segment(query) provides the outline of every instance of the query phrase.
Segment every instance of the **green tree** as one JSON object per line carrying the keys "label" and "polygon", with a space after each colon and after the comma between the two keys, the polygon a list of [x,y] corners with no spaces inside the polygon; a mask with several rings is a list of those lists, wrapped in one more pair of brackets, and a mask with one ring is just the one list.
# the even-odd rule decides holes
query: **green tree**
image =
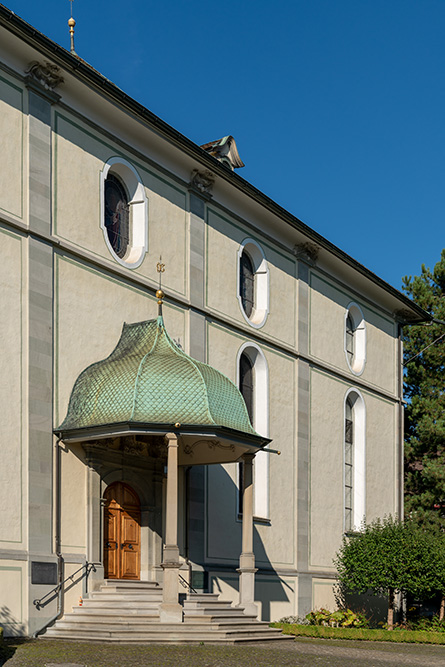
{"label": "green tree", "polygon": [[[409,515],[420,524],[430,528],[435,527],[443,529],[445,510],[445,325],[438,323],[427,325],[405,326],[404,331],[404,349],[405,365],[404,392],[408,402],[405,413],[405,515]],[[423,265],[420,276],[403,278],[403,289],[416,303],[438,320],[445,321],[445,248],[441,254],[441,258],[432,271]]]}
{"label": "green tree", "polygon": [[344,537],[335,562],[340,583],[349,591],[361,594],[368,592],[387,596],[388,604],[387,625],[389,629],[393,629],[395,592],[400,592],[418,597],[431,597],[437,591],[438,579],[436,575],[436,551],[432,550],[433,536],[412,521],[404,523],[387,516],[383,521],[379,520],[363,527],[361,532]]}

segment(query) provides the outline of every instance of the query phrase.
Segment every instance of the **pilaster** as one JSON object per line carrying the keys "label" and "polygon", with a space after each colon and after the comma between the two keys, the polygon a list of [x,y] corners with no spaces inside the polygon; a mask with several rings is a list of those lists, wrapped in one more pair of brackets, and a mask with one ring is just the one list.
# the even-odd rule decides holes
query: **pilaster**
{"label": "pilaster", "polygon": [[[297,570],[305,574],[298,574],[298,587],[297,614],[301,617],[310,611],[312,604],[312,576],[307,574],[309,566],[309,535],[310,491],[309,480],[310,434],[310,366],[308,362],[300,358],[297,362],[297,446],[296,512],[297,528],[296,534]],[[299,248],[297,255],[299,260],[298,265],[298,352],[304,355],[308,355],[310,326],[309,317],[309,274],[313,261],[305,248]]]}
{"label": "pilaster", "polygon": [[[29,427],[28,490],[28,546],[31,560],[54,562],[55,558],[53,548],[53,426],[53,252],[51,246],[33,236],[33,232],[40,234],[51,234],[52,224],[52,192],[51,173],[52,151],[51,105],[60,97],[30,78],[28,82],[29,112],[29,164],[28,187],[29,194],[28,283],[28,347],[29,355],[28,378],[28,419]],[[55,613],[56,606],[55,601],[38,613],[30,603],[30,618],[29,633],[33,631]],[[42,586],[33,587],[31,578],[30,602],[42,594]]]}
{"label": "pilaster", "polygon": [[[190,190],[190,272],[189,276],[191,309],[189,313],[189,354],[194,358],[202,362],[207,362],[206,345],[206,317],[197,308],[201,309],[205,307],[205,273],[206,203],[210,198],[212,180],[194,172],[191,179]],[[205,559],[204,535],[205,519],[205,468],[201,466],[193,466],[188,476],[188,504],[186,521],[187,541],[189,548],[189,558],[193,565],[193,569],[202,569]]]}

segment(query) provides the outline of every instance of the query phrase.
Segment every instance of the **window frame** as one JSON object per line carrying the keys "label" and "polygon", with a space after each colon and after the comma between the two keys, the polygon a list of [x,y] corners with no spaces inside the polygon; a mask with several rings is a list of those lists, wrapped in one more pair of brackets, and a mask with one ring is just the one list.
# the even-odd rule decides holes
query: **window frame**
{"label": "window frame", "polygon": [[[356,532],[360,530],[366,518],[366,406],[361,392],[355,388],[350,388],[344,397],[343,408],[343,528],[344,533]],[[348,445],[346,435],[347,405],[350,401],[352,412],[352,474],[351,485],[347,485],[346,467],[350,464],[347,460],[346,451]],[[351,522],[347,522],[346,510],[350,508],[346,506],[347,498],[346,487],[351,488],[352,505],[351,512]]]}
{"label": "window frame", "polygon": [[[140,266],[148,250],[148,200],[142,180],[136,169],[126,159],[119,157],[112,157],[105,164],[100,175],[100,226],[103,232],[105,242],[114,260],[126,268],[134,269]],[[108,231],[105,222],[105,183],[110,174],[119,180],[128,194],[129,220],[128,246],[123,257],[119,257],[113,248],[108,235]]]}
{"label": "window frame", "polygon": [[[345,356],[348,368],[354,375],[359,376],[363,373],[366,365],[366,355],[367,337],[366,324],[363,312],[359,305],[354,302],[350,302],[346,309],[344,317],[344,348]],[[353,327],[348,326],[350,321]]]}
{"label": "window frame", "polygon": [[[253,414],[252,425],[259,434],[265,437],[269,438],[269,372],[266,357],[259,346],[249,341],[245,343],[239,348],[236,361],[236,383],[240,388],[240,367],[242,355],[246,355],[253,366]],[[254,498],[253,505],[254,519],[262,521],[270,521],[269,490],[269,463],[270,455],[265,451],[260,451],[255,455],[254,464]],[[240,502],[242,478],[241,464],[238,464],[238,492],[237,511],[238,515],[242,514],[242,508]]]}
{"label": "window frame", "polygon": [[[238,249],[237,258],[237,297],[242,315],[246,322],[251,326],[255,328],[261,328],[266,322],[269,312],[269,267],[264,252],[258,243],[253,238],[245,238]],[[251,314],[247,314],[244,308],[241,292],[241,264],[243,253],[247,254],[253,266],[254,288],[254,302]]]}

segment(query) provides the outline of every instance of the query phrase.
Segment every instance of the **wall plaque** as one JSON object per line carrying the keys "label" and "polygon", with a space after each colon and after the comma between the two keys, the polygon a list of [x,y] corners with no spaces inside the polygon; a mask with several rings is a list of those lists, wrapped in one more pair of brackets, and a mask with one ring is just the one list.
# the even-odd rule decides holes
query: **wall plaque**
{"label": "wall plaque", "polygon": [[51,562],[31,562],[31,584],[53,585],[57,585],[57,563]]}

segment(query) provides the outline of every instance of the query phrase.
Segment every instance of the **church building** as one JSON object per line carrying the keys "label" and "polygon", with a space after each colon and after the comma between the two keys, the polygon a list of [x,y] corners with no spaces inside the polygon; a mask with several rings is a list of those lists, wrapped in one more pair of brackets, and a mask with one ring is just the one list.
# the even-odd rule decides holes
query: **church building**
{"label": "church building", "polygon": [[[233,640],[267,636],[267,621],[335,605],[335,556],[344,534],[358,530],[364,521],[403,513],[403,464],[402,325],[430,319],[422,309],[239,176],[243,163],[232,135],[198,146],[138,103],[71,51],[65,50],[0,4],[0,121],[1,345],[0,588],[0,623],[6,635],[111,638],[160,641],[159,637]],[[104,617],[115,623],[104,632]]]}

